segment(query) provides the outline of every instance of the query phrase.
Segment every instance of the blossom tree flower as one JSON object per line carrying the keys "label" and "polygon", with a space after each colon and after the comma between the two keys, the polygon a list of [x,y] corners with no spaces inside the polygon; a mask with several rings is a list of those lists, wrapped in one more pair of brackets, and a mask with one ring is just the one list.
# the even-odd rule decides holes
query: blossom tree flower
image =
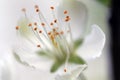
{"label": "blossom tree flower", "polygon": [[[98,57],[101,55],[102,50],[104,46],[105,40],[105,36],[102,30],[96,24],[92,25],[91,30],[91,32],[87,35],[81,34],[85,32],[84,31],[80,26],[84,26],[86,20],[84,18],[87,16],[84,4],[82,4],[82,7],[84,7],[84,12],[82,12],[84,16],[83,21],[80,21],[80,25],[79,22],[79,15],[81,12],[82,11],[78,11],[78,14],[71,13],[73,9],[69,9],[69,7],[68,5],[66,9],[65,6],[59,13],[58,11],[58,16],[57,16],[55,7],[51,6],[50,8],[52,13],[52,20],[48,22],[43,14],[40,9],[38,5],[35,5],[35,12],[37,13],[38,17],[38,19],[34,20],[34,21],[28,18],[26,9],[23,8],[22,11],[24,12],[25,16],[26,17],[22,19],[18,22],[18,26],[16,26],[16,28],[18,35],[20,35],[19,41],[18,45],[14,51],[14,55],[17,60],[18,61],[23,64],[27,66],[30,66],[34,68],[41,68],[46,66],[43,66],[44,62],[40,62],[40,60],[47,59],[52,61],[51,72],[55,72],[57,70],[63,65],[64,65],[64,72],[68,72],[68,64],[71,63],[82,65],[87,64],[86,61],[88,59]],[[77,5],[78,6],[81,5],[77,2],[71,2]],[[83,30],[80,33],[79,28],[81,28],[80,30]],[[74,30],[78,30],[79,33],[78,33]],[[48,60],[48,64],[51,64]],[[21,34],[22,36],[24,38],[21,38]],[[60,6],[58,9],[61,8]],[[75,8],[77,7],[72,7]],[[77,20],[75,19],[78,18]]]}

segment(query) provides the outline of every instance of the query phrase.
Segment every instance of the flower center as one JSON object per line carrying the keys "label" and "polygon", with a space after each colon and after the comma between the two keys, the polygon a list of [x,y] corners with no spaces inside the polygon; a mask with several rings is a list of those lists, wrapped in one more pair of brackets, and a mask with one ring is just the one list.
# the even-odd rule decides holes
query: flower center
{"label": "flower center", "polygon": [[[28,28],[30,28],[32,32],[40,42],[40,44],[37,44],[38,49],[39,48],[42,48],[44,45],[47,49],[48,47],[45,42],[45,40],[44,40],[45,39],[49,42],[51,46],[54,50],[55,52],[56,50],[55,54],[56,52],[58,56],[63,55],[61,56],[65,57],[65,67],[64,72],[65,72],[68,70],[66,69],[69,58],[71,53],[72,53],[73,45],[72,33],[71,32],[70,21],[71,19],[67,10],[64,10],[63,14],[65,15],[64,20],[63,18],[63,23],[67,24],[67,26],[63,26],[60,22],[58,18],[56,16],[55,11],[55,7],[51,6],[50,8],[52,12],[53,21],[52,21],[49,23],[48,23],[43,14],[40,10],[39,6],[37,5],[35,5],[35,11],[37,14],[39,18],[40,22],[32,22],[28,23]],[[26,18],[27,19],[28,19],[27,15],[26,10],[24,7],[22,10]],[[16,26],[16,30],[18,30],[22,27],[20,26]],[[43,39],[42,36],[43,37],[45,38]],[[63,59],[62,57],[61,59]]]}

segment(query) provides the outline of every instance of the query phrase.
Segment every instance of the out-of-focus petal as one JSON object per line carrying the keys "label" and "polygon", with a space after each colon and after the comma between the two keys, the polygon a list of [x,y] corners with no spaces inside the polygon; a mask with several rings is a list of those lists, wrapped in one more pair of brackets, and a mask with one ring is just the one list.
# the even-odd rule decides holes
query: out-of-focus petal
{"label": "out-of-focus petal", "polygon": [[0,60],[0,80],[11,80],[11,75],[8,65],[4,62],[6,61]]}
{"label": "out-of-focus petal", "polygon": [[82,2],[86,5],[86,6],[88,10],[88,18],[89,16],[88,21],[87,26],[88,24],[88,29],[86,30],[90,31],[90,27],[92,24],[96,24],[100,26],[100,29],[101,27],[103,31],[108,35],[109,30],[108,23],[108,19],[110,15],[109,14],[109,8],[103,5],[96,0],[78,0]]}
{"label": "out-of-focus petal", "polygon": [[85,38],[83,43],[79,49],[78,52],[78,56],[79,54],[82,58],[87,59],[95,58],[100,56],[102,52],[103,46],[104,48],[105,40],[105,35],[103,31],[96,25],[94,25],[93,24],[91,33],[87,36]]}
{"label": "out-of-focus petal", "polygon": [[[62,22],[64,21],[65,18],[64,11],[67,10],[68,12],[68,14],[71,18],[70,24],[73,32],[72,33],[74,38],[77,38],[82,37],[83,33],[84,35],[85,30],[86,26],[85,28],[87,22],[88,21],[86,21],[88,16],[87,15],[87,9],[85,5],[81,2],[76,0],[62,0],[58,7],[58,16],[59,20],[63,20],[63,21],[59,21]],[[66,25],[62,23],[62,24],[65,28]],[[79,32],[77,34],[77,36],[75,32]]]}
{"label": "out-of-focus petal", "polygon": [[[15,71],[14,63],[12,62],[14,62],[13,59],[13,58],[9,50],[8,50],[6,47],[7,51],[3,51],[0,52],[4,54],[2,55],[1,53],[0,60],[0,80],[13,80],[14,77],[16,72]],[[7,54],[6,52],[7,52],[9,53]],[[3,48],[3,50],[4,50],[4,49]],[[13,77],[13,75],[14,75],[14,76]]]}

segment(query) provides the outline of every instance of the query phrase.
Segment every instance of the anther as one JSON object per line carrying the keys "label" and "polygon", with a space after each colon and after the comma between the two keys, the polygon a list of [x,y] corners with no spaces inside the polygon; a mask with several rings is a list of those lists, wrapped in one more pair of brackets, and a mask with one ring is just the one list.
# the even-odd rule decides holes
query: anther
{"label": "anther", "polygon": [[68,16],[66,16],[65,20],[66,22],[70,21],[71,18]]}
{"label": "anther", "polygon": [[21,10],[24,12],[26,12],[26,9],[24,8]]}
{"label": "anther", "polygon": [[55,30],[57,29],[53,28],[53,32],[57,31]]}
{"label": "anther", "polygon": [[57,19],[56,20],[55,18],[54,23],[57,23]]}
{"label": "anther", "polygon": [[56,35],[59,35],[58,31],[57,33],[56,31]]}
{"label": "anther", "polygon": [[48,35],[51,35],[51,32],[48,32]]}
{"label": "anther", "polygon": [[38,45],[37,45],[38,48],[42,46]]}
{"label": "anther", "polygon": [[41,23],[41,24],[44,28],[45,24],[45,23]]}
{"label": "anther", "polygon": [[39,33],[42,33],[42,30],[40,30]]}
{"label": "anther", "polygon": [[34,22],[34,25],[37,26],[37,22]]}
{"label": "anther", "polygon": [[39,12],[39,9],[36,9],[36,12]]}
{"label": "anther", "polygon": [[65,9],[64,14],[68,14],[68,11],[66,10]]}
{"label": "anther", "polygon": [[16,30],[19,30],[20,27],[18,26],[16,26]]}
{"label": "anther", "polygon": [[37,29],[37,27],[35,27],[34,30],[35,32]]}
{"label": "anther", "polygon": [[69,20],[69,18],[67,18],[66,17],[65,22],[68,22]]}
{"label": "anther", "polygon": [[52,10],[54,10],[54,7],[52,6],[49,8]]}
{"label": "anther", "polygon": [[33,24],[29,23],[28,26],[31,27],[32,25]]}
{"label": "anther", "polygon": [[38,8],[40,7],[37,5],[35,5],[36,10]]}
{"label": "anther", "polygon": [[67,69],[65,67],[64,72],[67,72]]}
{"label": "anther", "polygon": [[53,22],[51,22],[50,25],[53,26]]}
{"label": "anther", "polygon": [[66,18],[71,18],[68,16],[66,16]]}

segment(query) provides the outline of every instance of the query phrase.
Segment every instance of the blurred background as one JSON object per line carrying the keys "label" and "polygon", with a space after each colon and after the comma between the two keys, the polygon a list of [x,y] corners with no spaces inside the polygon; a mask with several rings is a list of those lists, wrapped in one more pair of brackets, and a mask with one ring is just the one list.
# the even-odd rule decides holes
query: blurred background
{"label": "blurred background", "polygon": [[[120,80],[120,76],[119,78],[120,72],[120,67],[119,60],[120,62],[119,56],[120,58],[119,52],[120,44],[119,42],[120,38],[119,33],[120,35],[120,27],[119,29],[120,23],[120,10],[119,1],[117,0],[112,0],[114,1],[108,0],[77,0],[79,1],[85,4],[85,5],[88,9],[88,14],[89,18],[88,19],[88,26],[89,26],[95,23],[99,25],[105,33],[107,40],[106,38],[106,43],[101,57],[98,58],[89,62],[88,63],[89,67],[88,68],[85,72],[85,74],[88,79],[89,80]],[[18,63],[13,59],[11,49],[12,49],[11,46],[14,42],[15,40],[16,31],[15,33],[15,27],[18,20],[23,14],[20,12],[21,8],[26,7],[30,9],[33,9],[33,7],[36,3],[41,6],[45,6],[41,8],[43,9],[41,10],[45,11],[46,7],[50,7],[48,6],[53,5],[57,6],[60,1],[60,0],[36,0],[1,0],[0,3],[0,80],[44,80],[51,80],[53,77],[53,75],[52,75],[47,72],[40,72],[42,71],[32,69],[28,67],[26,67]]]}

